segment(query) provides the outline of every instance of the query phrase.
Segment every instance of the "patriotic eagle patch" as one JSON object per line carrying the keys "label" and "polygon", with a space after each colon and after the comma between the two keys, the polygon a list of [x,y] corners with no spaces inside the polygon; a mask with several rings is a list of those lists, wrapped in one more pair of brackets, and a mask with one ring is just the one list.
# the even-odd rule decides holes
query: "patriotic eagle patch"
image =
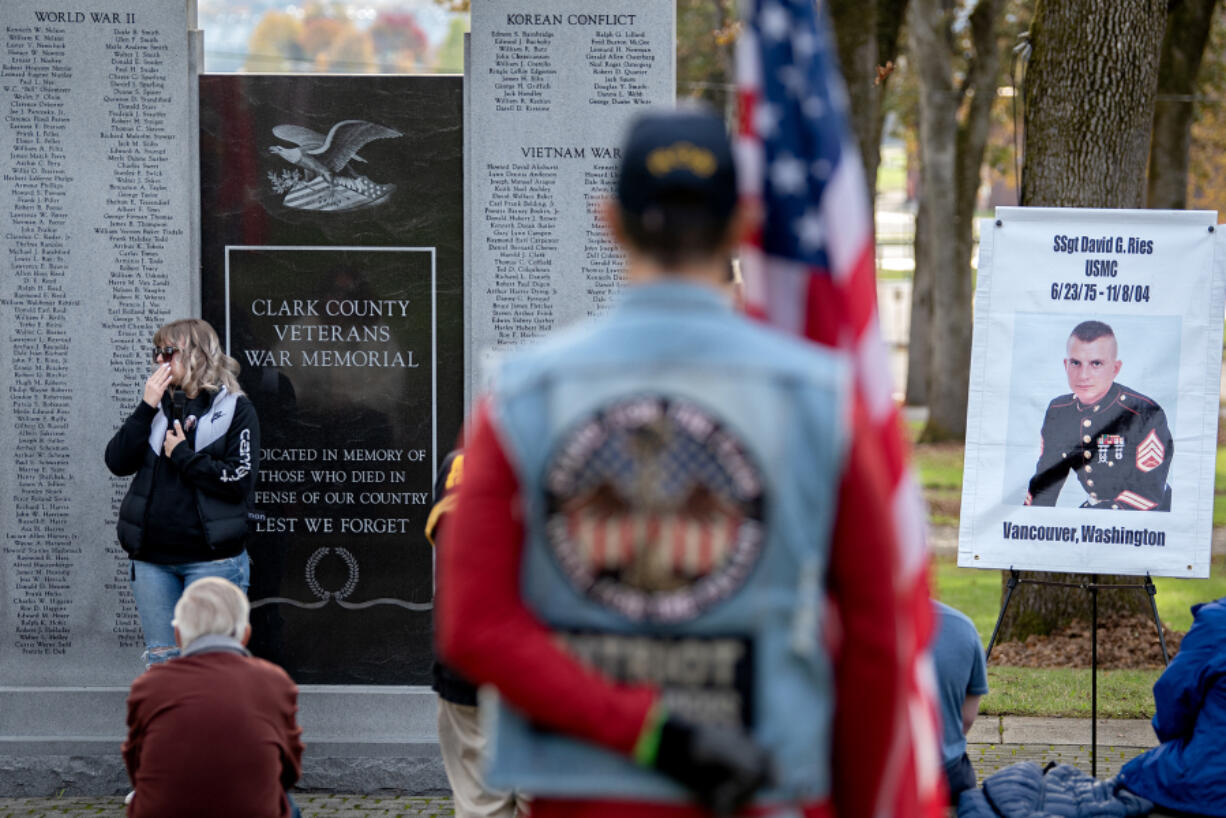
{"label": "patriotic eagle patch", "polygon": [[678,622],[691,620],[741,589],[757,562],[764,542],[762,475],[737,437],[703,408],[691,402],[657,396],[639,396],[611,404],[569,430],[547,466],[545,485],[548,545],[567,579],[585,596],[633,621]]}
{"label": "patriotic eagle patch", "polygon": [[1156,430],[1152,430],[1138,446],[1136,452],[1136,464],[1139,471],[1149,472],[1163,464],[1165,457],[1165,447],[1156,434]]}

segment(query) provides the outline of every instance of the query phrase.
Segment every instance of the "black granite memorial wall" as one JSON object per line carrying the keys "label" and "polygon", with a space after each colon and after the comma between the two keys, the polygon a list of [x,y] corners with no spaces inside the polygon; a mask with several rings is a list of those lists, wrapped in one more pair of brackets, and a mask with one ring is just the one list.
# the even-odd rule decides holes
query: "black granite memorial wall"
{"label": "black granite memorial wall", "polygon": [[254,651],[284,666],[300,684],[429,684],[433,551],[424,537],[434,471],[456,439],[463,417],[461,79],[457,77],[206,76],[201,78],[202,310],[244,369],[240,381],[258,409],[262,430],[260,474],[251,542]]}

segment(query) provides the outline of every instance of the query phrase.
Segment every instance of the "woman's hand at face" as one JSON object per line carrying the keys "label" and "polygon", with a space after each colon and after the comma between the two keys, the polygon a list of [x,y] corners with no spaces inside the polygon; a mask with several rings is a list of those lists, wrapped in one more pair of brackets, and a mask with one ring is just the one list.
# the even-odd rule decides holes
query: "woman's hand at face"
{"label": "woman's hand at face", "polygon": [[164,363],[157,366],[146,382],[144,389],[143,399],[146,404],[153,408],[157,408],[166,389],[170,382],[171,376],[171,368],[169,363]]}

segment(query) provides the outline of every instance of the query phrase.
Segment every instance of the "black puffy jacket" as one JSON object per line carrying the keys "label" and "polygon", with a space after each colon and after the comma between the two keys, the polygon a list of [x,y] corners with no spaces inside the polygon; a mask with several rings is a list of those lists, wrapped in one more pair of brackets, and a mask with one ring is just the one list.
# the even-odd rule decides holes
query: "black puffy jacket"
{"label": "black puffy jacket", "polygon": [[120,545],[134,558],[161,561],[144,540],[151,494],[160,469],[175,469],[191,489],[211,560],[240,554],[247,534],[249,502],[255,486],[259,465],[259,423],[252,403],[244,396],[231,396],[223,389],[212,395],[207,408],[187,432],[187,439],[166,458],[161,447],[169,417],[165,406],[155,409],[141,401],[106,446],[105,460],[109,470],[117,476],[136,475],[120,507],[117,528]]}

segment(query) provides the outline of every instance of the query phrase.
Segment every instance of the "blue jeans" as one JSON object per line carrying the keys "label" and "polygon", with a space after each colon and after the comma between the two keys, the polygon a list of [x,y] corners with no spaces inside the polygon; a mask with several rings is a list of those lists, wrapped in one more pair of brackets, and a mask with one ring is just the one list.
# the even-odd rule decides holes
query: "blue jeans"
{"label": "blue jeans", "polygon": [[143,657],[147,668],[157,663],[166,661],[180,654],[175,642],[172,622],[174,607],[187,585],[200,578],[214,576],[229,580],[246,592],[250,582],[250,567],[248,555],[245,550],[236,556],[219,560],[166,565],[132,559],[131,582],[143,631],[146,648]]}
{"label": "blue jeans", "polygon": [[976,788],[977,784],[976,774],[966,752],[959,759],[944,766],[950,806],[957,807],[959,803],[962,792],[968,790]]}

